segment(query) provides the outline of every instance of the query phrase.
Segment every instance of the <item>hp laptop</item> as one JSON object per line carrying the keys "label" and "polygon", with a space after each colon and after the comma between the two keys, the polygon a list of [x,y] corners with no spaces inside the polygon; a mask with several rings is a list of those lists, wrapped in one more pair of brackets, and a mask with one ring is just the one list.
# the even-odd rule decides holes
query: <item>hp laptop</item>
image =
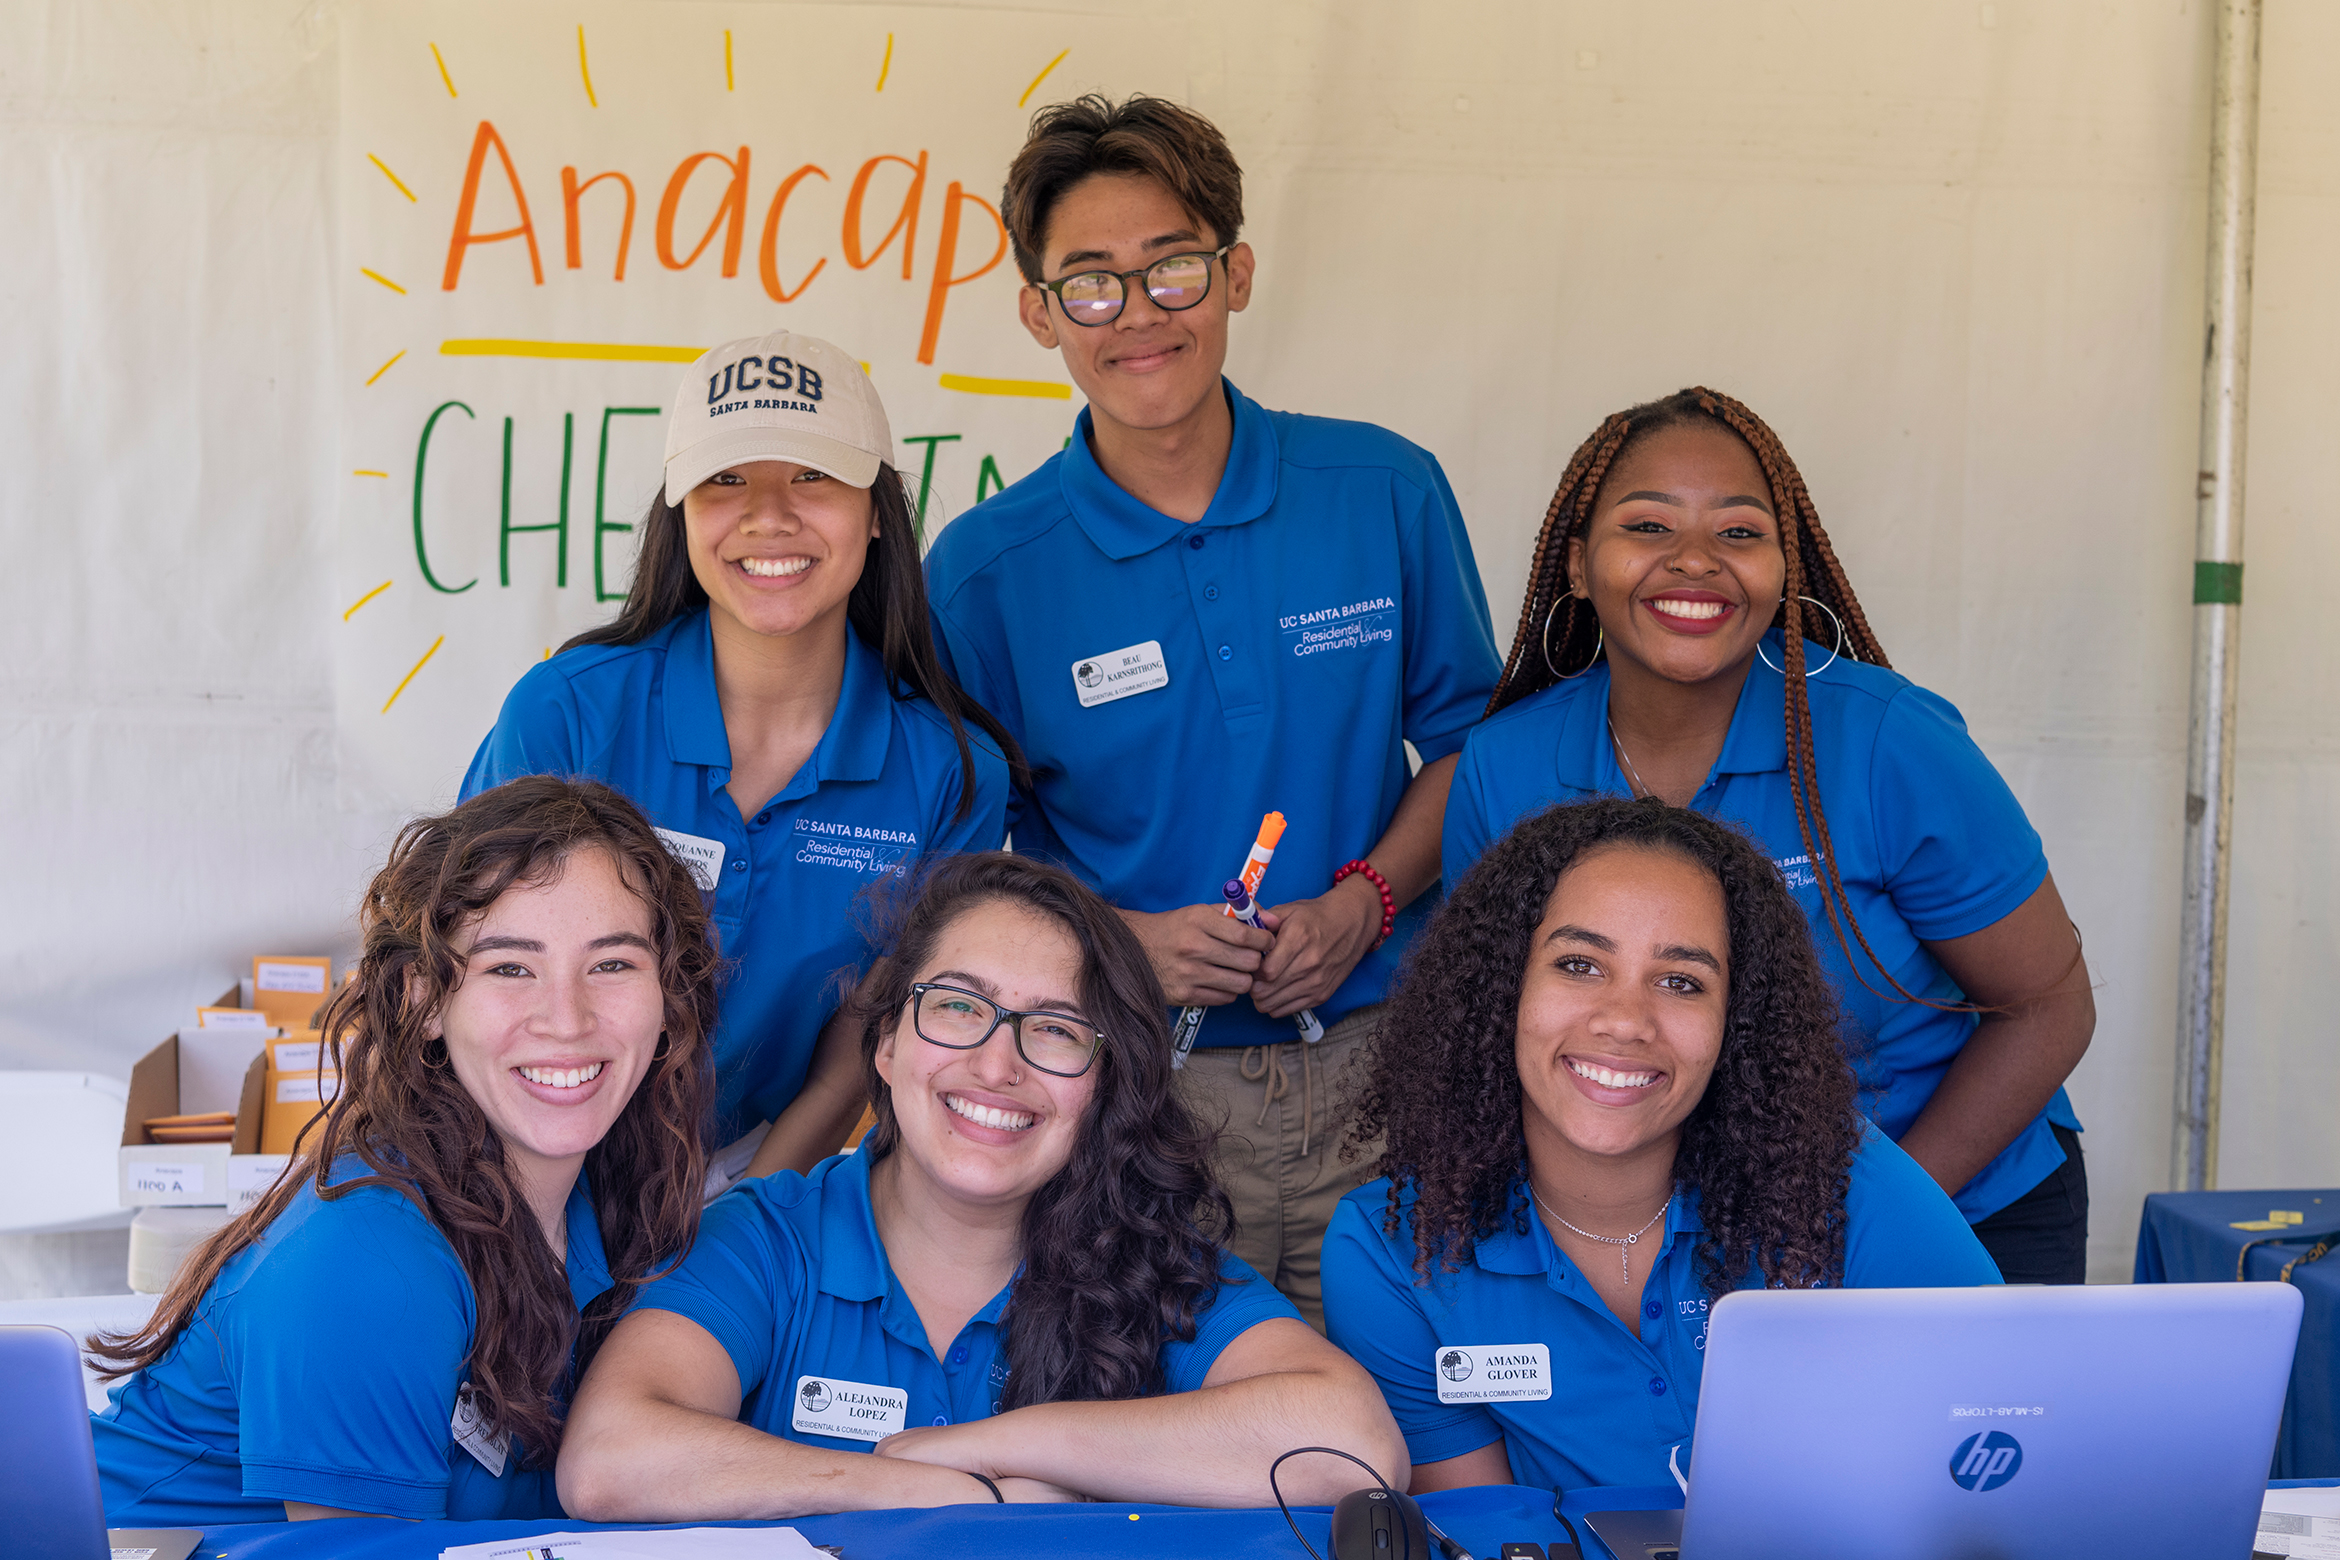
{"label": "hp laptop", "polygon": [[2300,1292],[2280,1283],[1737,1292],[1717,1302],[1710,1321],[1685,1512],[1597,1513],[1587,1520],[1620,1560],[1658,1560],[1678,1545],[1680,1560],[2053,1560],[2084,1554],[2132,1560],[2246,1560],[2251,1554],[2302,1312]]}
{"label": "hp laptop", "polygon": [[112,1530],[106,1529],[78,1346],[69,1333],[49,1326],[0,1325],[0,1480],[0,1530],[9,1560],[184,1560],[203,1536],[195,1530]]}

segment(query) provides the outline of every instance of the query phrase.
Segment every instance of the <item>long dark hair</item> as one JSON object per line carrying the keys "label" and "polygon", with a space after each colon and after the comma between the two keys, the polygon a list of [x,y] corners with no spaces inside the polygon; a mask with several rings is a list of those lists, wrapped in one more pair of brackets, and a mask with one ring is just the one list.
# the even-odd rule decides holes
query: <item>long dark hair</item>
{"label": "long dark hair", "polygon": [[1800,472],[1773,430],[1741,402],[1709,388],[1692,387],[1611,415],[1578,447],[1565,469],[1535,541],[1528,590],[1505,668],[1486,711],[1490,715],[1560,680],[1559,667],[1589,668],[1602,653],[1597,616],[1589,599],[1572,593],[1568,570],[1569,542],[1585,534],[1607,474],[1630,451],[1662,429],[1680,426],[1722,427],[1739,439],[1755,457],[1770,486],[1785,562],[1783,599],[1772,621],[1783,633],[1786,745],[1797,820],[1831,926],[1857,980],[1869,984],[1851,950],[1855,942],[1900,1000],[1971,1012],[1970,1005],[1942,1003],[1907,991],[1869,945],[1842,885],[1819,789],[1806,675],[1807,596],[1824,604],[1842,626],[1841,654],[1848,659],[1891,668],[1826,533]]}
{"label": "long dark hair", "polygon": [[[407,823],[361,904],[364,949],[357,977],[333,997],[319,1024],[341,1074],[339,1097],[305,1128],[292,1165],[267,1194],[191,1254],[143,1330],[88,1340],[111,1378],[154,1365],[174,1350],[225,1263],[260,1239],[306,1183],[329,1203],[363,1187],[389,1187],[409,1197],[450,1243],[475,1292],[477,1320],[465,1372],[489,1421],[515,1436],[531,1465],[548,1466],[559,1445],[573,1346],[580,1371],[643,1283],[685,1255],[696,1235],[705,1175],[702,1128],[713,1101],[711,1046],[718,962],[698,886],[630,800],[597,782],[528,776],[487,791],[445,814]],[[649,912],[664,1004],[664,1032],[655,1062],[584,1165],[613,1284],[578,1317],[565,1272],[507,1163],[503,1142],[450,1067],[444,1040],[430,1037],[431,1021],[463,979],[465,929],[511,887],[550,881],[582,850],[603,850]],[[328,1183],[338,1160],[354,1155],[368,1173]],[[394,1345],[395,1340],[352,1340],[352,1346]]]}
{"label": "long dark hair", "polygon": [[[948,723],[958,750],[962,776],[955,818],[963,821],[971,811],[975,789],[974,758],[965,727],[970,721],[988,736],[1009,764],[1014,783],[1028,792],[1032,779],[1020,748],[1001,722],[964,692],[943,665],[934,641],[914,512],[901,474],[890,464],[881,464],[871,491],[877,529],[846,607],[849,626],[880,657],[896,699],[925,698]],[[663,488],[652,499],[642,523],[634,577],[625,601],[612,621],[572,637],[560,647],[637,644],[676,619],[705,607],[709,600],[691,565],[682,505],[667,503]]]}
{"label": "long dark hair", "polygon": [[1807,921],[1768,856],[1733,827],[1655,799],[1605,798],[1545,810],[1522,821],[1479,859],[1421,934],[1390,998],[1349,1152],[1387,1133],[1383,1170],[1392,1179],[1387,1229],[1400,1229],[1401,1188],[1412,1185],[1417,1274],[1456,1269],[1506,1219],[1519,1234],[1528,1231],[1523,1095],[1515,1050],[1519,999],[1532,941],[1560,876],[1586,852],[1614,844],[1670,852],[1704,868],[1720,885],[1728,925],[1730,978],[1721,1050],[1705,1093],[1683,1124],[1673,1173],[1679,1188],[1699,1194],[1706,1234],[1698,1249],[1701,1279],[1715,1294],[1733,1289],[1753,1266],[1772,1287],[1810,1287],[1842,1280],[1849,1167],[1864,1129],[1853,1072],[1842,1050],[1838,1001],[1818,961]]}
{"label": "long dark hair", "polygon": [[1232,1228],[1232,1210],[1210,1167],[1212,1136],[1171,1090],[1165,997],[1133,932],[1106,902],[1070,874],[1027,857],[989,851],[942,858],[885,904],[884,958],[858,1011],[865,1076],[876,1120],[861,1149],[880,1160],[901,1142],[890,1090],[876,1070],[876,1050],[909,1004],[910,986],[948,925],[986,902],[1013,905],[1060,924],[1081,949],[1083,1014],[1106,1036],[1094,1066],[1095,1087],[1069,1162],[1032,1197],[1021,1220],[1024,1264],[1007,1307],[1005,1352],[1010,1372],[1000,1408],[1072,1400],[1121,1400],[1156,1394],[1165,1386],[1158,1353],[1165,1338],[1190,1339],[1217,1290],[1222,1236]]}

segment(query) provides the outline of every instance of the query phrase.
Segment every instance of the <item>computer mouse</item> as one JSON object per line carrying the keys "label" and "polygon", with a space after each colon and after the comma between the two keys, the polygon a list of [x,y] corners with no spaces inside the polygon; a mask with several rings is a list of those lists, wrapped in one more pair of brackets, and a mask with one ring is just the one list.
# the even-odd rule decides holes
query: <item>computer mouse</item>
{"label": "computer mouse", "polygon": [[1356,1490],[1341,1497],[1334,1509],[1330,1527],[1332,1560],[1437,1560],[1419,1504],[1410,1497],[1376,1488]]}

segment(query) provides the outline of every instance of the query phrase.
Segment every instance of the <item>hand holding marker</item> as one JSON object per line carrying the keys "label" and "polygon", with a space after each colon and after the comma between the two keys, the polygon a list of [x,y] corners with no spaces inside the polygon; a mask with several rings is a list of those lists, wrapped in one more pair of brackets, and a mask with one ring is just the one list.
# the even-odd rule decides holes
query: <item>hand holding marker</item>
{"label": "hand holding marker", "polygon": [[[1229,881],[1241,888],[1247,899],[1255,896],[1287,823],[1282,812],[1270,812],[1263,817],[1258,833],[1238,879]],[[1207,1011],[1203,1006],[1190,1006],[1182,1009],[1174,1027],[1172,1068],[1182,1069]],[[1311,1041],[1321,1038],[1322,1030],[1312,1013],[1304,1012],[1295,1020],[1303,1036]],[[1262,930],[1255,908],[1249,915],[1239,915],[1231,899],[1222,912],[1243,921],[1246,925]]]}
{"label": "hand holding marker", "polygon": [[[1222,893],[1227,902],[1227,913],[1254,930],[1267,930],[1260,918],[1256,902],[1251,892],[1241,880],[1229,880],[1223,886]],[[1322,1040],[1324,1033],[1323,1027],[1311,1009],[1303,1009],[1293,1017],[1301,1038],[1305,1043],[1314,1044]]]}

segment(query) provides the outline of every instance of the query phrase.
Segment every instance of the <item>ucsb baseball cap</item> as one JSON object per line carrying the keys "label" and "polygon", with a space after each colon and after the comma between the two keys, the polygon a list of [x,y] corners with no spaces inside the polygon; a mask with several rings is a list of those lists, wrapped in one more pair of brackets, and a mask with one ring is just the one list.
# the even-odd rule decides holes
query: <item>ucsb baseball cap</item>
{"label": "ucsb baseball cap", "polygon": [[689,489],[731,466],[757,461],[788,461],[818,469],[854,487],[869,488],[894,449],[889,424],[876,390],[856,359],[829,342],[784,331],[726,343],[699,357],[675,394],[666,437],[664,490],[668,504],[679,505]]}

